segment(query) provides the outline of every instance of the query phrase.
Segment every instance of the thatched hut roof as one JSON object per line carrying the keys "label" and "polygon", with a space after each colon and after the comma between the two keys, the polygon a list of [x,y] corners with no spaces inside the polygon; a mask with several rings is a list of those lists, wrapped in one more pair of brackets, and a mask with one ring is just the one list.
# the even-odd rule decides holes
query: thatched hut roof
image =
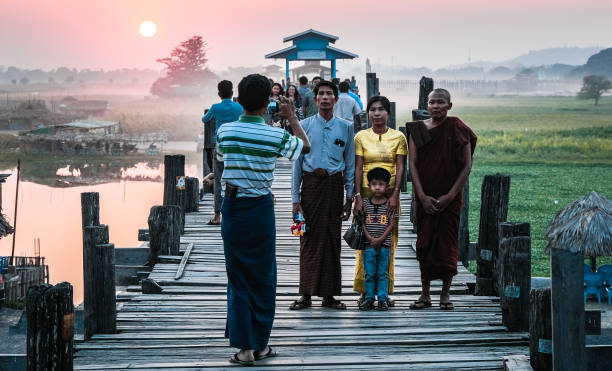
{"label": "thatched hut roof", "polygon": [[612,256],[612,203],[606,198],[593,191],[586,196],[575,201],[557,213],[549,224],[545,233],[548,240],[545,250],[549,254],[551,248],[561,249],[573,252],[579,252],[586,256]]}
{"label": "thatched hut roof", "polygon": [[3,214],[1,212],[0,215],[0,239],[14,232],[14,230],[5,218]]}

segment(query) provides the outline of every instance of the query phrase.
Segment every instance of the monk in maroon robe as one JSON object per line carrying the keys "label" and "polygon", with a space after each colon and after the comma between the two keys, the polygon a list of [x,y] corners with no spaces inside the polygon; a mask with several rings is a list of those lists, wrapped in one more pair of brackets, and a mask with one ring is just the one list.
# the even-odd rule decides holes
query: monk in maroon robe
{"label": "monk in maroon robe", "polygon": [[450,310],[454,309],[449,292],[453,277],[457,273],[459,220],[463,197],[462,190],[471,170],[473,153],[477,137],[459,118],[446,116],[452,106],[450,93],[443,89],[436,89],[428,96],[428,110],[431,116],[428,120],[411,123],[407,125],[410,134],[409,149],[409,165],[416,202],[416,221],[417,237],[416,250],[421,272],[422,292],[418,300],[411,304],[410,309],[421,309],[431,306],[430,286],[431,280],[442,279],[443,285],[440,300],[440,309]]}

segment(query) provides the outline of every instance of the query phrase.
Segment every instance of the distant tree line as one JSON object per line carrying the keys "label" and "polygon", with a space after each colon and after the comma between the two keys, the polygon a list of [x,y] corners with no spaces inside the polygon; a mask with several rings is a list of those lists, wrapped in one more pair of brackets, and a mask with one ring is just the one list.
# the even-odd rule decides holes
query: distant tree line
{"label": "distant tree line", "polygon": [[32,69],[21,69],[13,66],[5,67],[0,65],[0,84],[20,84],[24,85],[31,84],[64,84],[69,85],[73,84],[94,83],[111,83],[132,84],[147,83],[156,79],[160,76],[160,72],[150,69],[131,69],[127,68],[112,70],[77,69],[73,68],[61,67],[52,70]]}

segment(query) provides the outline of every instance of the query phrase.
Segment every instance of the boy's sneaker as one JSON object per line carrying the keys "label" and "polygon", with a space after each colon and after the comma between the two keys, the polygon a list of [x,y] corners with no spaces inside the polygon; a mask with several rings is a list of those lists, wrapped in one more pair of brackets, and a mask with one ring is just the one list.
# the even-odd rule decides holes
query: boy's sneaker
{"label": "boy's sneaker", "polygon": [[371,300],[365,300],[359,305],[359,309],[365,311],[371,310],[374,309],[373,301]]}
{"label": "boy's sneaker", "polygon": [[383,311],[388,311],[389,307],[387,301],[378,301],[378,305],[376,309],[376,310]]}

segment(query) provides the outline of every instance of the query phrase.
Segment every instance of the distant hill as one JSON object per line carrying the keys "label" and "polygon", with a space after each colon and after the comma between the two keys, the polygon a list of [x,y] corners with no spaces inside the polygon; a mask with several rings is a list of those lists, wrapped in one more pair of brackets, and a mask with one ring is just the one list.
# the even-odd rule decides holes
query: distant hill
{"label": "distant hill", "polygon": [[597,53],[602,50],[602,48],[596,47],[587,48],[577,47],[565,47],[561,48],[551,48],[532,51],[509,60],[499,63],[499,65],[503,65],[511,67],[518,66],[525,66],[525,67],[546,65],[561,64],[578,66],[586,63],[590,56]]}
{"label": "distant hill", "polygon": [[591,56],[588,60],[586,64],[573,69],[570,73],[571,76],[582,77],[588,75],[605,75],[612,78],[612,48],[608,48],[603,50],[598,53]]}

